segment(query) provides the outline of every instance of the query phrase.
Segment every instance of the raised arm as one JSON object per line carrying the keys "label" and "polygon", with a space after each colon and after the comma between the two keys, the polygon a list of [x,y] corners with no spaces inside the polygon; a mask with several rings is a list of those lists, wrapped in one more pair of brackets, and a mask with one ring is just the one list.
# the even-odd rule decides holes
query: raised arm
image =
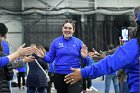
{"label": "raised arm", "polygon": [[2,67],[6,65],[10,62],[14,61],[15,59],[20,57],[21,56],[28,55],[32,54],[35,50],[35,48],[33,47],[28,47],[22,48],[26,45],[24,44],[18,48],[17,51],[5,57],[0,57],[0,67]]}

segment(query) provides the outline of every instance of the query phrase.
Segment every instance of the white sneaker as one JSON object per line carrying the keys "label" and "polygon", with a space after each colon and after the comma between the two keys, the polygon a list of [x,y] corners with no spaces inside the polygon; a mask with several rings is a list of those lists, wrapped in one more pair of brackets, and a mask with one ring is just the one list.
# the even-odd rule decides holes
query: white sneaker
{"label": "white sneaker", "polygon": [[90,88],[85,89],[88,91],[92,91],[92,90],[91,86]]}

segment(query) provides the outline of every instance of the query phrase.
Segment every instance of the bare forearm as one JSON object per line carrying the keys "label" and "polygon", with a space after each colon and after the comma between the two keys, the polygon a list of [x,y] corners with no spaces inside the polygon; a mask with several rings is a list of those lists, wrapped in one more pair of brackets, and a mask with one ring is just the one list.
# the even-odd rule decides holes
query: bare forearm
{"label": "bare forearm", "polygon": [[20,57],[19,53],[17,51],[7,56],[9,58],[9,62],[13,61],[14,60],[19,57]]}

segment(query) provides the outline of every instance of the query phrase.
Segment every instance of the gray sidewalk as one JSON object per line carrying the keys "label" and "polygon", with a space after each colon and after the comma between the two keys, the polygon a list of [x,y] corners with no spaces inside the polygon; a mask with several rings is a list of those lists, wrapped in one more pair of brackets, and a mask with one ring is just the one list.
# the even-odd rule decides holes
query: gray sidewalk
{"label": "gray sidewalk", "polygon": [[[20,90],[16,87],[13,87],[12,89],[12,93],[26,93],[26,87],[24,90]],[[87,93],[104,93],[99,91],[97,92],[93,90]],[[52,93],[56,93],[57,92],[53,89],[52,88]]]}

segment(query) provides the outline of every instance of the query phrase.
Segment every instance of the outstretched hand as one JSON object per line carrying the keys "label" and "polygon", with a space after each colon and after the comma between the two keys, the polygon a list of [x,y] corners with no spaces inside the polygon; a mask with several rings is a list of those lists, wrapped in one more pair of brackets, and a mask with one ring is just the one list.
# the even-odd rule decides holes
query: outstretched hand
{"label": "outstretched hand", "polygon": [[40,49],[36,48],[36,52],[33,52],[39,57],[44,58],[45,54],[42,50],[43,49]]}
{"label": "outstretched hand", "polygon": [[88,50],[86,45],[83,44],[82,47],[81,52],[81,56],[84,58],[86,58],[88,54]]}
{"label": "outstretched hand", "polygon": [[22,60],[24,60],[22,61],[26,63],[31,62],[35,60],[35,57],[33,56],[24,56]]}
{"label": "outstretched hand", "polygon": [[73,72],[65,76],[64,82],[65,81],[68,85],[68,83],[73,84],[82,79],[81,73],[80,69],[71,68],[71,69]]}
{"label": "outstretched hand", "polygon": [[24,49],[25,43],[19,47],[16,52],[20,55],[18,56],[23,56],[32,54],[35,50],[36,48],[32,46],[28,47],[25,47]]}

